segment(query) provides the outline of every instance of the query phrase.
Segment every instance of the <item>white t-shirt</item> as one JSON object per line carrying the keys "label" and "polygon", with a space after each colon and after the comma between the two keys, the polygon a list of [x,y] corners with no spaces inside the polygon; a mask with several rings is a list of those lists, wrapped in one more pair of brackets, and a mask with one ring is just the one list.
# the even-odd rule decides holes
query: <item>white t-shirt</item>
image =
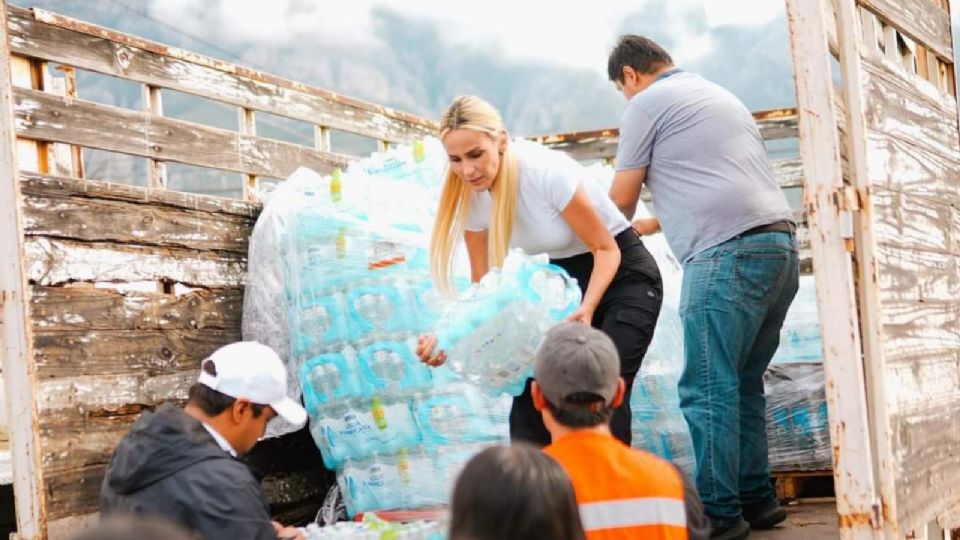
{"label": "white t-shirt", "polygon": [[[589,249],[568,224],[561,214],[570,202],[578,186],[583,186],[596,211],[610,233],[615,236],[631,225],[612,201],[603,187],[588,176],[584,167],[562,152],[548,149],[532,142],[516,140],[510,142],[519,164],[517,212],[509,246],[521,248],[530,255],[545,253],[552,259],[569,257],[589,252]],[[493,200],[490,192],[471,193],[469,212],[466,219],[466,231],[488,231],[493,209]]]}

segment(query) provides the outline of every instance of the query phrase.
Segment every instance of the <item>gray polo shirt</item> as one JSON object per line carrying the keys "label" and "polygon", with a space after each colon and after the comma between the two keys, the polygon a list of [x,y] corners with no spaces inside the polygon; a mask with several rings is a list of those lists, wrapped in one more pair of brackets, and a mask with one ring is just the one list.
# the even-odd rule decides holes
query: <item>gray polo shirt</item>
{"label": "gray polo shirt", "polygon": [[645,183],[650,190],[655,210],[668,243],[679,260],[685,262],[695,254],[721,243],[753,227],[794,218],[788,202],[773,177],[763,142],[752,116],[743,104],[729,91],[695,74],[680,71],[657,81],[631,99],[622,117],[616,164],[617,171],[647,167]]}

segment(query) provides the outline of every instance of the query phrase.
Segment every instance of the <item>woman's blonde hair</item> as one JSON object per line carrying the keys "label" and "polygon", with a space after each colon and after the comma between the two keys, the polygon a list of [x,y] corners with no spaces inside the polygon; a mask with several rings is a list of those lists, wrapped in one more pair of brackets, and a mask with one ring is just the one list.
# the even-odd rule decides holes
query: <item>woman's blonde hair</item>
{"label": "woman's blonde hair", "polygon": [[[453,291],[451,280],[453,268],[453,255],[459,242],[463,239],[465,221],[469,211],[471,192],[463,181],[456,176],[452,169],[448,168],[441,194],[437,215],[432,234],[430,250],[430,262],[433,279],[442,291],[449,293]],[[501,158],[499,170],[491,188],[493,208],[488,235],[488,259],[491,267],[501,266],[508,250],[516,211],[519,169],[516,158],[508,144]],[[471,129],[496,138],[505,132],[501,116],[494,107],[482,99],[472,96],[459,96],[441,115],[439,135],[441,139],[449,132],[456,129]]]}

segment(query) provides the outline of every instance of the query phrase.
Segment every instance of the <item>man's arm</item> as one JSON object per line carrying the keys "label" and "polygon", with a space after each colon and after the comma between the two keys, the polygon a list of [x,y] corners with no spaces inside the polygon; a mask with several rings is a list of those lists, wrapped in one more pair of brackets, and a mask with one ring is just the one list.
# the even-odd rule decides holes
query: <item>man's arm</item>
{"label": "man's arm", "polygon": [[640,197],[643,183],[646,177],[647,167],[622,170],[616,172],[609,194],[612,200],[628,220],[632,220]]}

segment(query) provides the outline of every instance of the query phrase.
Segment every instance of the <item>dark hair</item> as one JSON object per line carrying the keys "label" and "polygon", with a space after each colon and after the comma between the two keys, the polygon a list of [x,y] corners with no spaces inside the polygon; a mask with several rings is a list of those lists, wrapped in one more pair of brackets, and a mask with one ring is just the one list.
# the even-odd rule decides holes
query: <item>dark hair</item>
{"label": "dark hair", "polygon": [[[204,414],[211,417],[217,416],[232,406],[237,399],[220,392],[200,383],[195,383],[188,389],[188,400],[199,407]],[[211,375],[216,376],[216,368],[214,362],[205,360],[202,364],[202,370]],[[252,404],[253,417],[257,418],[261,415],[266,406],[261,404]]]}
{"label": "dark hair", "polygon": [[113,516],[103,519],[99,523],[72,536],[70,540],[127,540],[131,539],[144,540],[192,540],[196,537],[180,526],[168,520],[152,516],[122,515],[124,516]]}
{"label": "dark hair", "polygon": [[608,75],[610,80],[616,82],[623,82],[623,67],[628,66],[642,74],[649,74],[662,67],[673,65],[673,60],[667,51],[651,39],[637,35],[629,34],[621,36],[617,44],[611,52],[608,59]]}
{"label": "dark hair", "polygon": [[521,443],[511,446],[496,446],[483,450],[468,462],[456,481],[451,502],[449,540],[524,540],[532,538],[549,538],[553,540],[584,540],[585,536],[580,519],[572,484],[562,466],[540,450],[530,445]]}
{"label": "dark hair", "polygon": [[[594,427],[609,422],[616,409],[603,403],[602,397],[592,393],[578,392],[568,396],[565,401],[572,405],[577,405],[583,407],[573,409],[567,408],[561,408],[547,400],[547,406],[555,420],[564,427],[573,428],[581,428]],[[592,407],[595,403],[598,407]]]}

